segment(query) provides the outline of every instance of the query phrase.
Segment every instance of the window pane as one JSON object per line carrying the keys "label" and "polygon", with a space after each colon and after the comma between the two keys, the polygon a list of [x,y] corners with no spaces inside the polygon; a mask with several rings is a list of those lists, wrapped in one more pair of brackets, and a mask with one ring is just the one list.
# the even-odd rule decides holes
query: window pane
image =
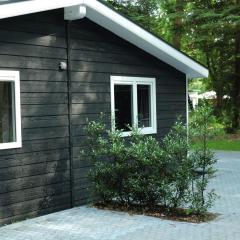
{"label": "window pane", "polygon": [[115,124],[117,129],[122,130],[129,131],[129,127],[127,126],[132,126],[133,119],[132,108],[133,110],[132,103],[132,86],[130,85],[116,85],[114,86],[115,100]]}
{"label": "window pane", "polygon": [[0,82],[0,143],[5,143],[14,142],[16,141],[15,134],[16,136],[15,129],[15,118],[14,114],[15,110],[14,101],[14,83],[10,82]]}
{"label": "window pane", "polygon": [[151,102],[150,97],[150,86],[148,85],[138,85],[137,87],[138,105],[138,125],[140,128],[147,127],[151,127],[151,110],[150,106]]}

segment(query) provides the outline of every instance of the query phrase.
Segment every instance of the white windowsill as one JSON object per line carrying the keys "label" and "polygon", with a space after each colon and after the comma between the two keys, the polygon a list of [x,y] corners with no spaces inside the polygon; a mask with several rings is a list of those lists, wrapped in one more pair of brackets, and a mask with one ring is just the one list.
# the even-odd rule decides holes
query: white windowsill
{"label": "white windowsill", "polygon": [[20,142],[14,142],[10,143],[0,143],[0,150],[8,149],[21,148],[22,147],[22,143]]}
{"label": "white windowsill", "polygon": [[[157,134],[157,130],[151,127],[147,127],[149,128],[144,128],[140,129],[140,133],[145,135],[156,134]],[[130,136],[132,132],[130,131],[126,132],[123,132],[121,135],[122,137],[126,137]]]}

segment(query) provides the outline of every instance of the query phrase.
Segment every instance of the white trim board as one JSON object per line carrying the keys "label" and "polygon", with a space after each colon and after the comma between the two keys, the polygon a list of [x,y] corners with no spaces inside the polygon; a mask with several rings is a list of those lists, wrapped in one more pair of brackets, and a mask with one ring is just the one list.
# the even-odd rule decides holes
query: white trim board
{"label": "white trim board", "polygon": [[[143,134],[156,134],[157,132],[157,119],[156,98],[156,79],[154,78],[141,77],[123,76],[111,76],[110,80],[111,98],[111,108],[112,124],[112,128],[113,132],[115,129],[115,93],[114,86],[117,85],[131,85],[132,87],[133,100],[132,119],[133,125],[134,127],[138,127],[138,103],[137,90],[137,86],[142,85],[146,85],[150,87],[150,108],[151,122],[151,126],[147,127],[139,128],[140,132]],[[124,137],[132,135],[130,131],[125,131],[127,132],[122,132],[122,136]]]}
{"label": "white trim board", "polygon": [[30,1],[26,1],[4,5],[0,5],[0,19],[32,13],[55,9],[61,8],[65,8],[65,20],[73,20],[85,17],[105,28],[124,39],[173,67],[178,70],[186,74],[187,78],[203,78],[208,77],[209,73],[208,69],[203,66],[165,42],[116,12],[104,4],[96,0],[43,0],[34,0]]}
{"label": "white trim board", "polygon": [[0,143],[0,150],[5,149],[21,148],[22,146],[22,141],[21,122],[21,113],[20,94],[20,75],[19,71],[10,71],[0,70],[0,82],[13,82],[14,84],[14,106],[15,110],[14,115],[15,116],[14,121],[15,134],[16,134],[14,142],[4,143]]}

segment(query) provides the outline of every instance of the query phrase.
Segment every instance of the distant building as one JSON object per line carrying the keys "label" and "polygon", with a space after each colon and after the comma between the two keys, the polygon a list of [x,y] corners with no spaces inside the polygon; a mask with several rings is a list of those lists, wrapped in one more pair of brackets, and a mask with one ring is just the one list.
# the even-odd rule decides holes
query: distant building
{"label": "distant building", "polygon": [[[207,100],[215,100],[217,99],[217,95],[215,91],[207,91],[209,92],[205,92],[201,94],[200,94],[197,92],[190,92],[189,95],[190,99],[192,103],[193,108],[195,109],[198,105],[200,100],[206,99]],[[224,99],[228,99],[231,98],[227,95],[224,95],[223,98]]]}

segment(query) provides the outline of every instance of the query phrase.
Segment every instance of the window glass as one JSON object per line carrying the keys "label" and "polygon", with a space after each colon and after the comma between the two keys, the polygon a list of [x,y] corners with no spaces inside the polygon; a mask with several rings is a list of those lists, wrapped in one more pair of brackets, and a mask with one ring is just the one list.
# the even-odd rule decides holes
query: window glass
{"label": "window glass", "polygon": [[138,127],[142,128],[145,127],[151,127],[151,107],[150,93],[150,85],[137,85],[137,89],[138,107]]}
{"label": "window glass", "polygon": [[14,101],[15,103],[14,96],[14,82],[7,82],[1,81],[0,84],[0,143],[7,143],[16,141],[15,120],[14,111],[15,113],[15,108]]}
{"label": "window glass", "polygon": [[133,117],[132,108],[133,110],[132,101],[132,85],[115,85],[114,87],[115,107],[115,125],[116,129],[127,131],[129,131],[129,126],[132,126],[133,121]]}

